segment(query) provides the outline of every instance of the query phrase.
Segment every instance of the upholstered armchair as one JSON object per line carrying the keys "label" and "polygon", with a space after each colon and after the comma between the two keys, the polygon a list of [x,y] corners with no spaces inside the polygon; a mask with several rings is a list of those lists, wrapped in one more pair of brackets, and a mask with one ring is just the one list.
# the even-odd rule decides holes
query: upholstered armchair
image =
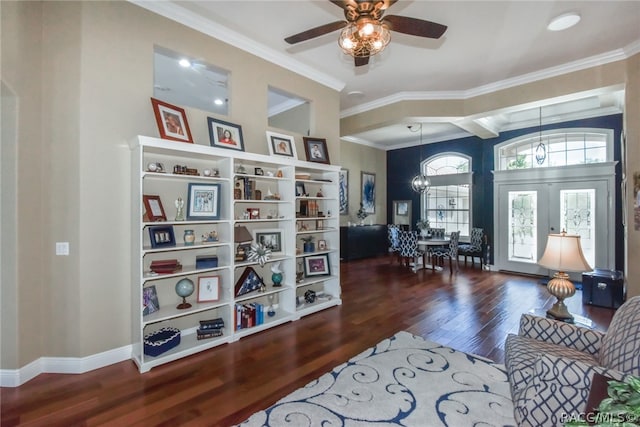
{"label": "upholstered armchair", "polygon": [[614,380],[623,381],[629,375],[640,376],[640,295],[630,299],[617,310],[606,333],[528,314],[522,315],[518,335],[509,334],[505,347],[505,363],[508,374],[514,406],[515,418],[519,426],[561,426],[571,418],[575,419],[586,412],[586,405],[594,374],[598,373]]}
{"label": "upholstered armchair", "polygon": [[471,231],[469,244],[465,243],[459,245],[459,254],[464,256],[465,267],[467,264],[467,257],[471,256],[472,266],[476,265],[475,264],[475,257],[479,258],[480,263],[481,267],[484,263],[484,255],[483,251],[485,236],[483,228],[474,227]]}

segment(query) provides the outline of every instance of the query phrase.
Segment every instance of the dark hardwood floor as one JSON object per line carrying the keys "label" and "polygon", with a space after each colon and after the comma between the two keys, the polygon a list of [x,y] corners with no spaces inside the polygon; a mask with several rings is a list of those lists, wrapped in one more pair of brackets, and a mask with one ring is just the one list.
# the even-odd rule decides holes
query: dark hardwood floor
{"label": "dark hardwood floor", "polygon": [[[409,269],[382,258],[342,263],[342,305],[208,351],[139,374],[133,362],[126,361],[80,375],[43,374],[18,388],[0,389],[1,426],[95,426],[100,425],[129,426],[229,426],[243,421],[253,413],[270,405],[282,397],[401,329],[460,350],[481,355],[503,363],[504,341],[507,333],[517,333],[520,314],[535,308],[549,307],[554,300],[536,278],[484,271],[479,268],[462,268],[457,274],[423,271],[414,274]],[[580,291],[566,302],[572,312],[593,319],[596,329],[606,330],[614,310],[582,305]]]}

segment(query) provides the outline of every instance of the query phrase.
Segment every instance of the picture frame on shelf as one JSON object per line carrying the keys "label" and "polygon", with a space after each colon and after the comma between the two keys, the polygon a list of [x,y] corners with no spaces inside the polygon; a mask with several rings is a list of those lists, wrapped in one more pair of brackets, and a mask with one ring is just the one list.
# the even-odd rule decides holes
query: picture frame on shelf
{"label": "picture frame on shelf", "polygon": [[349,173],[348,169],[341,169],[339,172],[339,215],[348,215],[348,206],[349,202],[348,197],[348,179]]}
{"label": "picture frame on shelf", "polygon": [[211,276],[198,276],[198,285],[197,302],[214,302],[219,301],[220,297],[219,291],[220,289],[220,276],[216,275]]}
{"label": "picture frame on shelf", "polygon": [[364,212],[368,214],[375,214],[375,210],[376,174],[374,173],[362,171],[361,174],[361,199],[363,207]]}
{"label": "picture frame on shelf", "polygon": [[322,239],[319,239],[317,243],[317,249],[321,251],[327,250],[327,244],[326,240]]}
{"label": "picture frame on shelf", "polygon": [[152,226],[148,227],[150,238],[150,244],[153,249],[159,248],[170,247],[175,247],[176,244],[173,226],[169,225],[165,225],[161,226]]}
{"label": "picture frame on shelf", "polygon": [[208,126],[211,146],[235,150],[238,151],[245,151],[241,125],[239,125],[210,117],[207,117]]}
{"label": "picture frame on shelf", "polygon": [[188,123],[185,110],[177,106],[173,105],[152,97],[151,101],[154,113],[159,130],[160,136],[163,139],[188,143],[193,143],[193,140]]}
{"label": "picture frame on shelf", "polygon": [[295,146],[295,141],[293,136],[278,133],[270,131],[266,131],[267,143],[270,155],[289,157],[296,159],[298,159]]}
{"label": "picture frame on shelf", "polygon": [[285,251],[284,246],[284,229],[275,228],[273,229],[257,229],[253,230],[254,242],[262,244],[266,247],[270,249],[272,256],[278,255],[282,255]]}
{"label": "picture frame on shelf", "polygon": [[159,301],[155,285],[151,285],[143,288],[142,293],[143,311],[142,313],[144,317],[160,309]]}
{"label": "picture frame on shelf", "polygon": [[188,183],[187,220],[195,220],[220,219],[220,194],[221,184],[216,184]]}
{"label": "picture frame on shelf", "polygon": [[295,186],[296,196],[297,197],[301,197],[306,195],[306,191],[305,184],[301,182],[296,182]]}
{"label": "picture frame on shelf", "polygon": [[327,164],[331,164],[330,163],[327,144],[325,138],[319,138],[303,137],[303,142],[307,159],[307,161]]}
{"label": "picture frame on shelf", "polygon": [[246,211],[248,212],[250,221],[251,220],[260,219],[260,209],[256,208],[247,208]]}
{"label": "picture frame on shelf", "polygon": [[304,258],[304,269],[305,277],[323,276],[330,275],[330,271],[329,260],[328,254],[321,254],[317,255],[308,256]]}
{"label": "picture frame on shelf", "polygon": [[167,219],[160,197],[161,196],[155,195],[143,195],[143,203],[145,208],[145,212],[143,220],[146,222],[151,222],[166,221]]}
{"label": "picture frame on shelf", "polygon": [[265,285],[262,279],[256,272],[252,267],[246,267],[236,283],[234,289],[236,297],[261,289]]}
{"label": "picture frame on shelf", "polygon": [[254,174],[257,176],[263,176],[264,174],[264,170],[260,167],[255,167],[254,170]]}

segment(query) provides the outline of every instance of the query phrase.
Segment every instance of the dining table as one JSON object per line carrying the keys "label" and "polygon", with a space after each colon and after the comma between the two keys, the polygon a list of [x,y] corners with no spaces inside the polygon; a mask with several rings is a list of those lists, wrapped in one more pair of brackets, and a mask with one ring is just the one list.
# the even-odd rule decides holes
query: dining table
{"label": "dining table", "polygon": [[[428,251],[429,247],[448,246],[451,240],[447,238],[420,238],[417,243],[419,248],[424,250],[426,254]],[[442,267],[436,265],[434,266],[431,264],[427,264],[423,262],[422,268],[432,268],[438,271],[443,271]],[[419,266],[414,266],[415,270],[417,270]]]}

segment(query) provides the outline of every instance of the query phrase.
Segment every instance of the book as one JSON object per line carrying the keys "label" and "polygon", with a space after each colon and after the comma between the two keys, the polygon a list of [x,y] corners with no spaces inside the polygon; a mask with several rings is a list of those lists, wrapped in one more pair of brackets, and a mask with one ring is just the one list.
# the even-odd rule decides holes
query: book
{"label": "book", "polygon": [[198,340],[210,338],[218,337],[223,335],[223,331],[220,329],[202,330],[198,329],[196,334]]}

